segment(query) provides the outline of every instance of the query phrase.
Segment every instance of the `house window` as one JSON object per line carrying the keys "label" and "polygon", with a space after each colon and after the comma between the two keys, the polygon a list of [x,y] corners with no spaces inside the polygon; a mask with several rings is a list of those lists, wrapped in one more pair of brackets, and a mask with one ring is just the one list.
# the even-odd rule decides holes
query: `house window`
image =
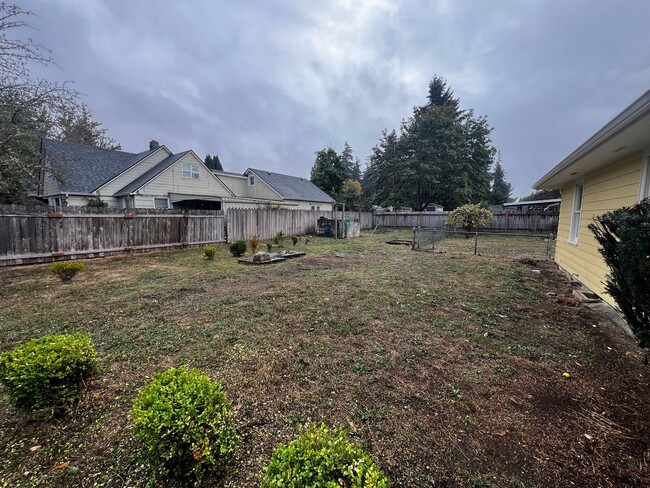
{"label": "house window", "polygon": [[311,205],[311,210],[314,211],[320,211],[321,208],[320,205]]}
{"label": "house window", "polygon": [[642,170],[642,175],[640,196],[640,200],[647,198],[650,198],[650,155],[645,161],[644,166]]}
{"label": "house window", "polygon": [[253,175],[249,175],[249,186],[255,186],[255,176]]}
{"label": "house window", "polygon": [[584,186],[583,184],[577,184],[574,191],[574,195],[573,208],[571,218],[569,238],[569,243],[577,244],[579,235],[582,202],[583,198]]}
{"label": "house window", "polygon": [[170,205],[169,198],[165,197],[154,197],[153,201],[154,203],[154,208],[170,208]]}
{"label": "house window", "polygon": [[200,166],[196,164],[182,163],[182,174],[183,178],[187,178],[198,179],[200,176]]}

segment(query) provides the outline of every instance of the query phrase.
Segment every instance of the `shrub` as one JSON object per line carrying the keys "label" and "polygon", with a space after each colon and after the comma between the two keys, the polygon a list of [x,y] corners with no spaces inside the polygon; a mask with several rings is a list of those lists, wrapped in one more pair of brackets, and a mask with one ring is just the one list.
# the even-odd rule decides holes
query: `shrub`
{"label": "shrub", "polygon": [[299,239],[299,237],[295,235],[294,234],[291,238],[294,246],[298,243]]}
{"label": "shrub", "polygon": [[66,282],[71,280],[76,274],[85,269],[85,263],[78,261],[63,261],[61,262],[55,262],[50,265],[49,270],[63,281]]}
{"label": "shrub", "polygon": [[640,342],[641,347],[650,347],[650,199],[646,199],[633,206],[614,210],[594,218],[594,222],[589,224],[589,228],[594,234],[596,239],[601,246],[599,250],[610,270],[605,283],[605,291],[613,297],[626,320]]}
{"label": "shrub", "polygon": [[492,217],[492,213],[487,208],[483,208],[480,204],[467,204],[457,208],[451,212],[449,214],[446,220],[446,225],[449,227],[456,228],[461,227],[468,232],[472,232],[482,225],[483,225]]}
{"label": "shrub", "polygon": [[82,382],[98,370],[95,349],[88,335],[78,333],[47,336],[29,341],[9,351],[0,354],[0,380],[7,388],[10,399],[15,406],[23,410],[37,410],[47,408],[57,409],[73,404],[78,398]]}
{"label": "shrub", "polygon": [[266,243],[267,251],[270,253],[272,249],[273,244],[271,243],[273,242],[268,242]]}
{"label": "shrub", "polygon": [[180,367],[158,373],[140,392],[134,403],[131,413],[134,421],[134,433],[142,442],[144,454],[157,477],[180,479],[199,478],[207,471],[222,472],[232,460],[238,440],[234,430],[234,423],[232,410],[219,382],[211,380],[197,370]]}
{"label": "shrub", "polygon": [[242,256],[246,251],[247,247],[246,242],[242,240],[237,240],[239,241],[236,241],[230,245],[230,251],[233,256],[238,257]]}
{"label": "shrub", "polygon": [[212,260],[216,254],[217,248],[213,246],[206,246],[203,251],[205,256],[208,260]]}
{"label": "shrub", "polygon": [[273,242],[275,245],[282,246],[284,242],[284,236],[283,231],[279,231],[275,236],[274,235]]}
{"label": "shrub", "polygon": [[257,235],[254,235],[249,241],[250,246],[253,253],[255,253],[259,245],[259,239]]}
{"label": "shrub", "polygon": [[388,480],[367,452],[357,444],[349,442],[344,431],[339,429],[330,432],[324,424],[319,427],[313,425],[302,431],[298,437],[287,446],[281,445],[274,452],[270,462],[264,471],[264,475],[260,488],[279,487],[297,487],[312,486],[333,487],[344,486],[353,488],[357,487],[376,488],[388,486]]}

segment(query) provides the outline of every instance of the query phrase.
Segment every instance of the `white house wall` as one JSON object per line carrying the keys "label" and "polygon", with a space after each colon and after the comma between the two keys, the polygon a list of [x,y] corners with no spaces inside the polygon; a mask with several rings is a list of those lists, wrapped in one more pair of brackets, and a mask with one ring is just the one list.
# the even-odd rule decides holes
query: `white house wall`
{"label": "white house wall", "polygon": [[[171,193],[216,197],[226,197],[231,196],[229,192],[211,172],[190,153],[189,153],[157,176],[138,191],[138,195],[166,196]],[[182,163],[195,164],[200,164],[200,177],[197,179],[187,178],[182,176]]]}
{"label": "white house wall", "polygon": [[248,179],[245,177],[231,175],[227,175],[219,174],[218,177],[237,197],[248,197],[247,191],[248,185]]}
{"label": "white house wall", "polygon": [[247,192],[246,196],[250,198],[255,198],[269,200],[281,200],[281,197],[267,184],[255,175],[255,185],[247,187]]}
{"label": "white house wall", "polygon": [[43,196],[45,197],[57,195],[61,194],[58,183],[56,179],[49,171],[45,171],[43,177]]}
{"label": "white house wall", "polygon": [[300,210],[311,210],[312,206],[316,207],[320,206],[320,211],[331,211],[332,207],[331,203],[317,202],[294,201],[290,200],[285,200],[285,202],[294,204],[297,206],[293,209]]}
{"label": "white house wall", "polygon": [[113,195],[150,169],[171,155],[163,146],[159,150],[153,153],[137,164],[133,166],[116,178],[98,189],[102,195]]}

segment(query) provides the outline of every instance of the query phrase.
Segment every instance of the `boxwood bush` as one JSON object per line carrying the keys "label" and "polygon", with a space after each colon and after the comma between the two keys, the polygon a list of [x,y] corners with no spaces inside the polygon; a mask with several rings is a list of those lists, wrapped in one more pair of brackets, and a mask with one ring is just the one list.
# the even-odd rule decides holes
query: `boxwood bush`
{"label": "boxwood bush", "polygon": [[215,246],[207,246],[203,249],[205,257],[209,260],[212,260],[214,257],[216,253],[217,249]]}
{"label": "boxwood bush", "polygon": [[78,333],[47,336],[29,341],[0,355],[0,380],[6,386],[10,399],[15,406],[23,410],[36,410],[48,408],[58,409],[72,404],[77,400],[82,382],[98,370],[95,349],[88,335]]}
{"label": "boxwood bush", "polygon": [[238,257],[242,256],[246,251],[247,247],[246,242],[242,240],[237,240],[239,241],[236,241],[230,245],[230,251],[233,256]]}
{"label": "boxwood bush", "polygon": [[62,261],[50,264],[49,270],[63,281],[65,282],[69,281],[78,273],[85,269],[85,263],[78,261]]}
{"label": "boxwood bush", "polygon": [[148,460],[156,477],[160,479],[197,480],[210,472],[222,472],[232,460],[238,441],[234,428],[234,423],[232,410],[220,383],[209,379],[197,370],[180,367],[158,373],[140,392],[134,403],[131,413],[134,421],[134,433],[142,443],[143,453]]}
{"label": "boxwood bush", "polygon": [[312,425],[302,431],[297,438],[289,444],[279,446],[274,452],[270,462],[264,471],[264,475],[260,488],[284,487],[286,488],[317,487],[379,488],[388,486],[388,480],[367,452],[360,446],[349,441],[344,431],[340,429],[331,431],[322,423],[319,427]]}

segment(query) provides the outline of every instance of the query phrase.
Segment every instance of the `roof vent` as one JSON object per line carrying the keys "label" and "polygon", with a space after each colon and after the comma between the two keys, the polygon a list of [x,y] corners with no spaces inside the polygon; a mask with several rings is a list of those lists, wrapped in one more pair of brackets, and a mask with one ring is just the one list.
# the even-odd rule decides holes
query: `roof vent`
{"label": "roof vent", "polygon": [[150,151],[151,150],[156,149],[160,147],[160,146],[159,142],[153,139],[152,139],[149,144]]}

